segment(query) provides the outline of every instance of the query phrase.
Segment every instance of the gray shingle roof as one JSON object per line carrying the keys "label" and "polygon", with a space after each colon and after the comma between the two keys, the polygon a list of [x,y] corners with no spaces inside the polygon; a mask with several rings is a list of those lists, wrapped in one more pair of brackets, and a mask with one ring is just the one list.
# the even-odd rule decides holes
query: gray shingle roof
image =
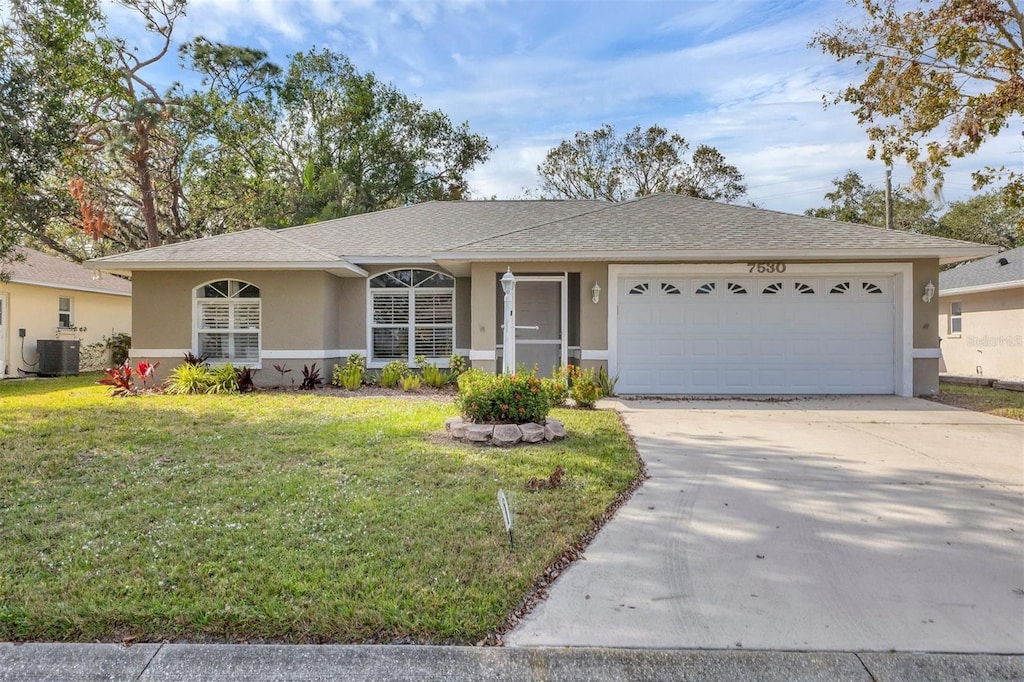
{"label": "gray shingle roof", "polygon": [[282,230],[284,234],[302,243],[358,261],[360,257],[423,257],[467,242],[500,235],[529,226],[538,225],[607,207],[607,203],[599,201],[458,201],[452,202],[432,201],[373,213],[353,216]]}
{"label": "gray shingle roof", "polygon": [[[950,290],[971,287],[1003,284],[1013,282],[1024,282],[1024,247],[1019,247],[1001,253],[964,264],[952,269],[941,272],[939,278],[939,293]],[[1007,261],[1005,265],[999,263],[1003,260]]]}
{"label": "gray shingle roof", "polygon": [[150,248],[138,251],[96,259],[92,262],[115,264],[121,262],[145,263],[250,262],[284,263],[327,262],[339,260],[336,256],[297,242],[280,231],[274,231],[264,228],[255,228],[249,230]]}
{"label": "gray shingle roof", "polygon": [[570,248],[577,253],[618,251],[622,252],[737,251],[772,250],[784,251],[813,250],[918,249],[923,252],[952,247],[977,246],[970,243],[760,209],[721,203],[674,194],[659,194],[608,206],[597,211],[464,244],[451,250],[452,254],[494,252],[540,252],[557,248]]}
{"label": "gray shingle roof", "polygon": [[664,193],[618,204],[595,201],[486,201],[430,202],[274,231],[260,228],[92,260],[89,267],[118,269],[169,267],[178,264],[232,264],[260,266],[338,263],[339,268],[373,260],[404,259],[463,261],[488,254],[530,257],[557,253],[561,258],[652,257],[671,252],[711,256],[711,252],[737,253],[736,258],[763,252],[782,254],[806,253],[810,257],[858,257],[885,256],[961,258],[986,254],[989,248],[973,244],[702,200]]}
{"label": "gray shingle roof", "polygon": [[23,260],[2,264],[2,271],[10,276],[12,282],[44,285],[79,290],[126,295],[131,294],[131,282],[116,276],[102,275],[73,262],[24,247],[18,247],[15,252],[25,257]]}

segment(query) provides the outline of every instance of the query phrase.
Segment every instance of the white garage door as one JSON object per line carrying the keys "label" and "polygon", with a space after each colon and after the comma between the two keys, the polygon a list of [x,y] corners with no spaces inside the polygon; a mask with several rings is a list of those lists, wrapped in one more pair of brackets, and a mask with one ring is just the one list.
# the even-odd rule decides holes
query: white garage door
{"label": "white garage door", "polygon": [[894,277],[836,277],[646,276],[628,275],[618,280],[617,349],[618,394],[893,394],[895,389]]}

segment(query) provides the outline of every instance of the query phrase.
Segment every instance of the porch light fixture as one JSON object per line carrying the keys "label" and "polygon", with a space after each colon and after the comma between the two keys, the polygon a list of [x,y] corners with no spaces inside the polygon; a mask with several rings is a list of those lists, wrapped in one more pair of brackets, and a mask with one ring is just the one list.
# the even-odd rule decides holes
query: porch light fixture
{"label": "porch light fixture", "polygon": [[515,328],[514,295],[516,280],[509,267],[507,271],[501,278],[501,285],[504,292],[503,331],[503,354],[502,373],[512,375],[515,371]]}
{"label": "porch light fixture", "polygon": [[935,290],[935,285],[930,280],[924,289],[924,294],[922,297],[922,301],[926,303],[930,303],[934,296]]}
{"label": "porch light fixture", "polygon": [[600,298],[601,288],[598,283],[595,283],[591,290],[592,296],[592,301],[595,305],[599,302]]}

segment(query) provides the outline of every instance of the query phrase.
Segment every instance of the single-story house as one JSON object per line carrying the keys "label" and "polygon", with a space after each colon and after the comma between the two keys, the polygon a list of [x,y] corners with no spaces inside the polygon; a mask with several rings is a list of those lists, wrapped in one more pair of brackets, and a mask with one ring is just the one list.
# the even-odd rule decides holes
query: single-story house
{"label": "single-story house", "polygon": [[261,380],[272,384],[274,363],[300,367],[313,361],[328,369],[353,352],[365,355],[371,368],[421,355],[442,363],[455,352],[488,371],[501,367],[503,294],[499,279],[507,270],[515,274],[516,360],[543,370],[562,362],[607,367],[621,394],[923,394],[938,390],[938,298],[921,300],[927,284],[938,281],[940,264],[991,254],[993,247],[660,193],[617,204],[593,201],[491,201],[429,202],[280,230],[256,229],[96,259],[88,267],[133,275],[134,357],[160,361],[165,373],[186,351],[262,369]]}
{"label": "single-story house", "polygon": [[944,271],[939,276],[939,323],[942,357],[939,371],[960,376],[981,376],[1007,380],[1024,380],[1024,247],[1019,247]]}
{"label": "single-story house", "polygon": [[0,377],[14,377],[39,371],[38,340],[78,340],[83,347],[119,333],[131,334],[132,322],[131,282],[121,277],[108,276],[67,260],[24,247],[17,247],[15,253],[24,258],[0,266],[5,277],[0,279]]}

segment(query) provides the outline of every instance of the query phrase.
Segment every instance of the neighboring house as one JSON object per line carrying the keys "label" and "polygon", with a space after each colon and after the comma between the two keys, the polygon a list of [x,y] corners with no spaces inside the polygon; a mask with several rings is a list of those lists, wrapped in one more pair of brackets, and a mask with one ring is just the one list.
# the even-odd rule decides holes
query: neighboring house
{"label": "neighboring house", "polygon": [[508,268],[516,275],[517,361],[543,370],[564,362],[607,366],[620,394],[922,394],[938,390],[938,298],[922,302],[924,286],[938,280],[940,264],[991,254],[993,247],[664,194],[617,204],[589,201],[502,201],[430,202],[276,231],[256,229],[92,260],[87,267],[133,274],[134,293],[133,357],[160,361],[164,374],[187,351],[262,369],[259,379],[272,384],[274,363],[297,368],[315,361],[327,370],[353,352],[366,355],[370,367],[423,355],[444,363],[452,352],[467,356],[474,366],[495,371],[502,357],[502,275]]}
{"label": "neighboring house", "polygon": [[38,368],[37,341],[51,339],[78,339],[83,347],[118,333],[131,333],[131,283],[125,279],[88,270],[81,265],[31,249],[19,247],[15,251],[25,259],[0,266],[8,281],[0,281],[0,377],[13,377],[36,372]]}
{"label": "neighboring house", "polygon": [[1024,246],[943,271],[939,277],[939,296],[940,304],[939,327],[942,355],[940,371],[956,375],[973,376],[978,375],[1000,379],[1024,379]]}

